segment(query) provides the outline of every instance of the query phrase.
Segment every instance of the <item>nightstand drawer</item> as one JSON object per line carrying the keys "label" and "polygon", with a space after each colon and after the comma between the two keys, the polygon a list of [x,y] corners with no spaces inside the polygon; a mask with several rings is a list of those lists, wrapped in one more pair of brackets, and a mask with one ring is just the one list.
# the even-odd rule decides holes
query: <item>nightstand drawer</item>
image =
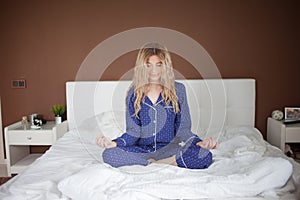
{"label": "nightstand drawer", "polygon": [[290,127],[286,128],[286,142],[300,142],[300,129],[296,127]]}
{"label": "nightstand drawer", "polygon": [[39,131],[28,131],[24,132],[18,131],[11,131],[9,135],[7,136],[10,138],[8,138],[10,145],[52,145],[53,143],[53,132],[51,131],[43,131],[42,133]]}

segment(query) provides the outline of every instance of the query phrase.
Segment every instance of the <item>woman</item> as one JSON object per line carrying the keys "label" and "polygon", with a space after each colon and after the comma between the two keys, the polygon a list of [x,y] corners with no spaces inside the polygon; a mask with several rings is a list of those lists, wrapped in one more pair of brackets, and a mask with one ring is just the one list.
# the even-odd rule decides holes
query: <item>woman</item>
{"label": "woman", "polygon": [[156,43],[150,43],[141,48],[137,57],[132,85],[129,89],[126,100],[126,132],[121,136],[113,140],[111,140],[102,135],[98,137],[96,142],[102,147],[106,148],[103,153],[103,161],[114,167],[118,167],[130,165],[147,165],[151,163],[164,163],[186,168],[195,169],[201,169],[206,168],[212,163],[212,155],[210,149],[217,148],[219,142],[214,142],[212,138],[207,139],[202,141],[200,138],[191,132],[191,123],[188,104],[187,103],[185,86],[181,83],[175,82],[172,64],[170,55],[166,48]]}

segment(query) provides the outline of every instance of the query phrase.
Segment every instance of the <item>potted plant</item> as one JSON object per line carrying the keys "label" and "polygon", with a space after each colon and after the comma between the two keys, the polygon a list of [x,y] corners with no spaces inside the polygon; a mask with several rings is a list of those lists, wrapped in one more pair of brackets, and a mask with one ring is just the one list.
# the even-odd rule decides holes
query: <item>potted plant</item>
{"label": "potted plant", "polygon": [[62,116],[64,115],[65,111],[65,106],[60,104],[55,104],[57,105],[53,105],[52,108],[52,112],[54,113],[55,117],[55,124],[60,124],[62,121]]}

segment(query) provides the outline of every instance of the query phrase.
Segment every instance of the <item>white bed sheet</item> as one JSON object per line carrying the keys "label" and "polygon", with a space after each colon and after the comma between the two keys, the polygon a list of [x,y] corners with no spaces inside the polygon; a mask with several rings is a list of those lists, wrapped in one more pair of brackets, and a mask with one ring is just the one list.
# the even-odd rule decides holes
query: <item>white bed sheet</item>
{"label": "white bed sheet", "polygon": [[76,130],[67,133],[60,139],[39,159],[34,162],[29,168],[0,187],[0,199],[52,199],[160,199],[223,199],[227,198],[242,199],[296,199],[296,194],[300,171],[299,164],[285,157],[281,151],[262,140],[261,135],[257,129],[245,127],[228,128],[220,139],[220,147],[213,152],[214,162],[207,170],[189,170],[171,166],[154,164],[145,167],[141,166],[132,166],[113,169],[102,163],[101,154],[103,150],[92,142],[87,140],[83,140]]}

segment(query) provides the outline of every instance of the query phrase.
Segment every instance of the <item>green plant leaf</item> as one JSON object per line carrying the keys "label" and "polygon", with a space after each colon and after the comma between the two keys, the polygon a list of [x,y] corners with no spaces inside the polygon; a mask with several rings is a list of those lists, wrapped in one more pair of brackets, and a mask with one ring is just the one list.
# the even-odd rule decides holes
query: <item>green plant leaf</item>
{"label": "green plant leaf", "polygon": [[58,104],[54,105],[52,107],[52,112],[53,112],[55,116],[61,116],[65,113],[65,109],[66,109],[64,105]]}

